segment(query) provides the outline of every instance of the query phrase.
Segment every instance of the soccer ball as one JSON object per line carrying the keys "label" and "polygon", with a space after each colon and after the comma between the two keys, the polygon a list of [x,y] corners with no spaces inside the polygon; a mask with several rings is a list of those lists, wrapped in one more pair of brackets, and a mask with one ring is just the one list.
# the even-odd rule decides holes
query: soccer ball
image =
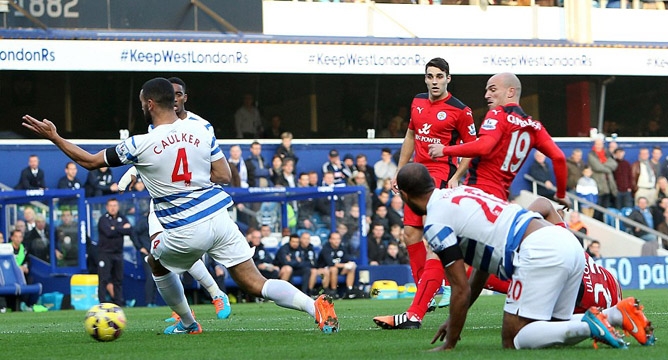
{"label": "soccer ball", "polygon": [[122,308],[115,304],[111,303],[102,303],[92,307],[87,311],[84,323],[84,326],[87,333],[96,340],[103,342],[112,341],[120,337],[126,325],[126,318]]}

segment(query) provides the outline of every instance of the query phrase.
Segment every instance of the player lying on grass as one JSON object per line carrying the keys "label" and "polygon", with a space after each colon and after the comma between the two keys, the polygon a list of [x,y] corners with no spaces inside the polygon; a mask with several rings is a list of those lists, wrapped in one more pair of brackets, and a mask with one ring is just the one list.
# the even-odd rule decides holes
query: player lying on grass
{"label": "player lying on grass", "polygon": [[[475,302],[491,272],[502,279],[512,279],[506,300],[502,328],[502,340],[504,348],[540,348],[556,345],[572,345],[590,337],[616,348],[626,348],[626,344],[607,320],[607,315],[592,306],[581,318],[572,318],[582,276],[586,265],[579,242],[569,231],[548,222],[538,213],[526,210],[515,204],[510,204],[477,189],[466,186],[453,189],[436,189],[426,168],[420,164],[409,164],[400,170],[397,181],[402,198],[418,214],[426,215],[425,226],[426,239],[443,264],[452,288],[450,315],[437,332],[432,342],[444,341],[436,350],[454,349],[460,337],[469,307]],[[469,281],[466,276],[465,262],[471,264],[476,270]]]}

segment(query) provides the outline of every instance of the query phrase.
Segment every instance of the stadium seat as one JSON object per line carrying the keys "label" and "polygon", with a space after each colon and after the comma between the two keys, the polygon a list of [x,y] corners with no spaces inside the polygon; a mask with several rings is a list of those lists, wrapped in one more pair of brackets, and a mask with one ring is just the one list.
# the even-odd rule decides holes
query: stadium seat
{"label": "stadium seat", "polygon": [[[611,215],[607,214],[606,213],[604,219],[606,224],[610,226],[615,227],[615,217]],[[621,211],[615,208],[610,207],[605,210],[607,210],[611,213],[618,215],[623,215]]]}
{"label": "stadium seat", "polygon": [[12,245],[8,243],[4,244],[0,244],[0,295],[16,295],[18,300],[18,295],[31,294],[42,294],[42,284],[39,283],[28,285],[21,269],[16,262]]}
{"label": "stadium seat", "polygon": [[320,228],[315,231],[315,235],[319,237],[321,240],[325,240],[328,239],[331,232],[330,229],[326,228]]}
{"label": "stadium seat", "polygon": [[631,207],[625,207],[620,210],[620,212],[626,217],[628,217],[631,213],[633,210],[633,208]]}

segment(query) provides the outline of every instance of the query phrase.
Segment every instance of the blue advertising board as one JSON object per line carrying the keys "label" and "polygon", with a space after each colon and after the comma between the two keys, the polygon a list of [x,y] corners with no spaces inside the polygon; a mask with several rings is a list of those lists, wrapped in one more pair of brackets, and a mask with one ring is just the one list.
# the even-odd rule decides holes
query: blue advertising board
{"label": "blue advertising board", "polygon": [[610,271],[618,280],[623,290],[663,289],[668,287],[667,275],[668,265],[668,257],[662,256],[653,256],[649,257],[630,257],[606,258],[595,261],[600,265]]}

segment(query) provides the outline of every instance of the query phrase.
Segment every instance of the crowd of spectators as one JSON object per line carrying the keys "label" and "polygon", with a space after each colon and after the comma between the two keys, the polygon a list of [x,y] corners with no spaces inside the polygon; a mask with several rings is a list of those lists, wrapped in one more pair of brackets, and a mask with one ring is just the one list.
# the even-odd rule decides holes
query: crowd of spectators
{"label": "crowd of spectators", "polygon": [[[567,189],[580,198],[579,211],[584,215],[602,221],[607,220],[603,213],[595,210],[592,204],[596,204],[612,213],[624,216],[658,232],[668,235],[668,228],[666,220],[668,205],[668,200],[664,200],[668,195],[668,158],[664,157],[661,146],[643,147],[639,149],[637,159],[630,161],[626,159],[626,151],[613,140],[607,143],[601,135],[593,140],[591,149],[587,153],[582,149],[574,149],[567,159],[568,176]],[[538,153],[528,172],[533,178],[545,183],[547,187],[539,186],[538,194],[547,195],[551,187],[551,170],[542,159]],[[658,243],[657,235],[637,226],[626,226],[622,225],[623,230],[649,243]],[[568,224],[575,231],[586,232],[586,228],[580,220],[579,214],[573,214],[572,218],[575,225]],[[668,249],[668,236],[662,238],[663,247]]]}

